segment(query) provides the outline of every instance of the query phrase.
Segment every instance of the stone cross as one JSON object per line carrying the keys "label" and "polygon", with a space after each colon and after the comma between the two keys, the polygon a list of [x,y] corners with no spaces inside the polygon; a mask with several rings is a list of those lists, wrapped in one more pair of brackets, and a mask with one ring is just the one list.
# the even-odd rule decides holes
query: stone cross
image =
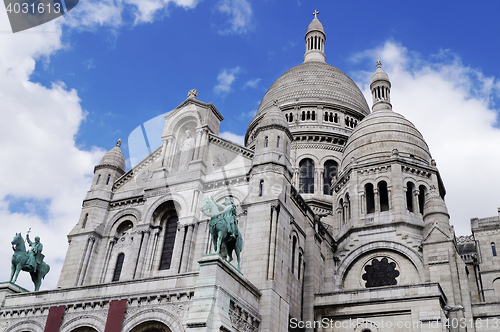
{"label": "stone cross", "polygon": [[382,64],[380,60],[378,59],[376,64],[377,68],[381,68]]}
{"label": "stone cross", "polygon": [[121,138],[117,141],[116,146],[119,147],[120,147],[122,142],[121,143]]}
{"label": "stone cross", "polygon": [[315,17],[316,18],[317,18],[317,14],[319,14],[319,11],[315,10],[313,13],[313,14]]}

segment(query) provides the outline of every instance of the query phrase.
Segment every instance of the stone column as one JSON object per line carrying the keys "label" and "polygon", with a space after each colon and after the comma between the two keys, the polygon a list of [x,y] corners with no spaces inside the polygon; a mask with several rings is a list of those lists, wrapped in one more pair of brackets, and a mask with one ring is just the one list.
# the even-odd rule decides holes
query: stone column
{"label": "stone column", "polygon": [[388,209],[391,210],[392,208],[392,189],[388,187],[387,189],[388,199]]}
{"label": "stone column", "polygon": [[158,241],[159,235],[161,231],[161,227],[155,227],[152,232],[153,232],[153,239],[149,244],[146,253],[146,261],[145,268],[142,272],[142,276],[151,276],[151,272],[153,269],[154,259]]}
{"label": "stone column", "polygon": [[378,188],[374,188],[373,193],[374,191],[375,211],[376,213],[380,212],[380,201]]}
{"label": "stone column", "polygon": [[208,146],[208,130],[204,128],[202,130],[202,134],[201,139],[200,146],[197,159],[201,159],[203,160],[205,159],[205,155],[206,149]]}
{"label": "stone column", "polygon": [[142,242],[141,246],[139,250],[138,258],[136,266],[136,269],[134,273],[134,279],[137,279],[142,277],[143,268],[146,257],[146,252],[148,248],[149,238],[151,230],[143,230],[142,233],[143,237],[142,238]]}
{"label": "stone column", "polygon": [[187,227],[187,231],[184,244],[181,255],[181,259],[180,272],[182,273],[187,271],[189,256],[191,248],[192,239],[194,224],[191,224],[186,226]]}
{"label": "stone column", "polygon": [[274,271],[275,267],[276,242],[278,229],[279,213],[279,205],[274,205],[276,206],[271,206],[271,214],[270,219],[271,225],[271,229],[269,245],[269,252],[268,256],[269,258],[268,267],[268,271],[267,279],[274,279],[275,275]]}
{"label": "stone column", "polygon": [[362,216],[366,215],[366,202],[365,193],[363,192],[362,191],[359,195],[360,199],[360,203],[359,205],[360,211],[360,215]]}
{"label": "stone column", "polygon": [[83,263],[78,284],[79,285],[84,285],[85,279],[87,272],[90,260],[96,239],[94,237],[90,237],[88,240],[87,249]]}
{"label": "stone column", "polygon": [[100,283],[105,283],[106,273],[108,269],[109,262],[112,252],[114,246],[117,241],[117,238],[113,238],[113,239],[109,241],[108,248],[106,254],[102,272],[101,271]]}
{"label": "stone column", "polygon": [[420,192],[418,189],[414,189],[416,190],[413,190],[413,201],[414,213],[417,215],[421,215],[419,206],[418,197],[418,196]]}
{"label": "stone column", "polygon": [[176,273],[180,272],[181,268],[181,257],[184,246],[184,241],[186,230],[184,225],[178,225],[173,251],[171,265],[170,264],[170,269]]}
{"label": "stone column", "polygon": [[199,159],[199,155],[201,140],[202,139],[203,129],[201,128],[196,128],[196,142],[195,149],[193,157],[193,160],[197,160]]}
{"label": "stone column", "polygon": [[169,162],[172,158],[171,157],[171,153],[173,142],[173,137],[171,136],[164,138],[164,150],[162,153],[163,157],[162,161],[162,165],[163,167],[167,167],[169,166]]}

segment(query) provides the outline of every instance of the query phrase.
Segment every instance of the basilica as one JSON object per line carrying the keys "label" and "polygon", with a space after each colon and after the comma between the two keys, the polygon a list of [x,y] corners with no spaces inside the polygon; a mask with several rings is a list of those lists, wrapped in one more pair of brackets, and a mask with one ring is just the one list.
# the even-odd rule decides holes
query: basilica
{"label": "basilica", "polygon": [[[214,331],[234,332],[337,331],[351,332],[442,331],[500,331],[500,263],[496,247],[500,242],[500,216],[471,220],[471,235],[456,238],[445,203],[446,188],[424,137],[391,103],[391,82],[378,60],[371,82],[371,108],[356,84],[344,72],[325,62],[326,33],[316,15],[306,30],[304,61],[279,77],[263,97],[257,113],[248,126],[243,147],[218,135],[223,116],[213,104],[198,100],[196,89],[189,91],[187,99],[166,115],[161,146],[127,172],[119,140],[94,169],[94,178],[83,202],[80,218],[68,236],[69,245],[57,289],[29,292],[12,283],[0,283],[0,330],[6,332],[191,332]],[[201,209],[207,199],[219,206],[233,206],[236,223],[232,233],[244,243],[239,257],[227,250],[216,251],[210,219]]]}

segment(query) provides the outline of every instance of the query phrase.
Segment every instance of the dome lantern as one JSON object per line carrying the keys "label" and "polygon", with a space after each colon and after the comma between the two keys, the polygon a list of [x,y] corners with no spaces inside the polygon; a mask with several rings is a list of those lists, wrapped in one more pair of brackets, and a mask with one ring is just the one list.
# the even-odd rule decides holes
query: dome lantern
{"label": "dome lantern", "polygon": [[317,18],[318,11],[316,9],[313,14],[315,17],[309,25],[305,36],[306,48],[306,52],[304,56],[304,62],[316,61],[319,62],[325,62],[326,56],[324,52],[324,48],[326,37],[323,27],[321,23]]}
{"label": "dome lantern", "polygon": [[375,111],[383,110],[387,109],[392,110],[392,106],[390,102],[390,94],[391,84],[388,76],[381,68],[382,64],[379,59],[376,64],[377,69],[373,75],[371,80],[370,89],[372,93],[373,103],[372,109],[375,113]]}

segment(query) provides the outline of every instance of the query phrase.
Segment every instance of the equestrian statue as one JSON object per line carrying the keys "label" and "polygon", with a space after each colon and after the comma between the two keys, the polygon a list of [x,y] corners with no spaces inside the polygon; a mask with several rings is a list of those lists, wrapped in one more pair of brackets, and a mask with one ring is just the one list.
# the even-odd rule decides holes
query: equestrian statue
{"label": "equestrian statue", "polygon": [[35,242],[32,242],[29,237],[29,230],[26,236],[26,241],[32,249],[26,251],[25,241],[22,237],[21,233],[17,233],[11,243],[14,251],[11,262],[12,262],[11,275],[10,282],[15,283],[21,270],[24,271],[29,272],[32,280],[35,286],[35,291],[39,290],[41,285],[41,281],[50,270],[50,266],[43,261],[44,255],[42,254],[43,246],[38,236],[35,237]]}
{"label": "equestrian statue", "polygon": [[224,246],[226,250],[228,263],[233,260],[232,256],[233,250],[236,253],[238,264],[237,270],[240,271],[240,255],[243,245],[241,233],[239,231],[236,216],[236,207],[232,202],[230,197],[226,197],[224,204],[222,205],[218,203],[211,197],[206,197],[203,201],[202,205],[200,209],[205,216],[210,217],[209,228],[214,248],[216,254],[221,254],[221,246]]}

